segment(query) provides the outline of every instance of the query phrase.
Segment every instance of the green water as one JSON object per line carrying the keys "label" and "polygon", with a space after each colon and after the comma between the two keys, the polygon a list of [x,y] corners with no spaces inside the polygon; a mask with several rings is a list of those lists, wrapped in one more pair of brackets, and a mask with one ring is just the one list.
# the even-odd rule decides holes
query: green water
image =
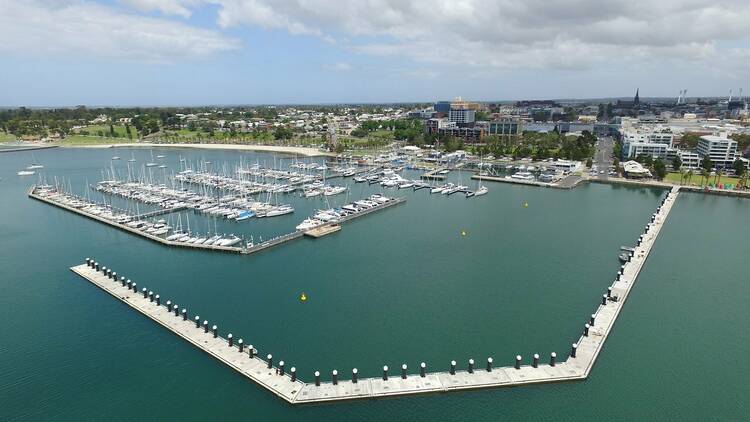
{"label": "green water", "polygon": [[[0,154],[0,321],[4,321],[0,346],[0,420],[198,420],[238,418],[260,420],[498,420],[502,419],[557,420],[747,420],[750,339],[745,332],[750,320],[745,301],[750,291],[745,276],[748,200],[682,193],[589,379],[584,382],[303,407],[289,406],[66,270],[89,256],[210,321],[260,350],[297,367],[300,378],[310,381],[315,370],[348,374],[355,365],[363,376],[378,376],[383,364],[395,368],[406,362],[414,373],[422,360],[433,370],[445,370],[453,358],[463,367],[470,357],[482,362],[491,355],[498,365],[511,365],[516,354],[565,354],[617,270],[619,246],[633,244],[664,192],[594,184],[567,191],[490,183],[490,195],[472,200],[420,192],[389,191],[408,198],[407,203],[344,225],[342,232],[317,240],[303,239],[256,255],[242,256],[170,249],[25,197],[25,189],[36,180],[15,175],[32,160],[30,152]],[[68,178],[75,190],[98,180],[114,151],[60,149],[34,152],[47,177]],[[291,216],[240,223],[219,222],[222,230],[265,237],[286,232],[323,203],[321,199],[288,198],[298,210]],[[154,150],[176,168],[180,155],[191,160],[274,162],[271,155],[212,151]],[[352,185],[351,200],[380,188]],[[133,151],[140,163],[150,157],[145,149]],[[191,215],[192,224],[208,226],[208,221]],[[297,298],[302,291],[310,298],[304,305]],[[131,150],[116,151],[125,161]]]}

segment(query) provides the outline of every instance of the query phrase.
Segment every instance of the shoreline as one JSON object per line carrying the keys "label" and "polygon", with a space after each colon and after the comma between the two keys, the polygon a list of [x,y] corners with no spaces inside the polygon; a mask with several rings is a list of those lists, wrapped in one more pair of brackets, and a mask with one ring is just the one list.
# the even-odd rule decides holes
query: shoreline
{"label": "shoreline", "polygon": [[272,152],[293,155],[299,155],[307,157],[328,156],[335,156],[336,154],[320,151],[314,148],[304,147],[291,147],[283,146],[261,145],[225,144],[172,144],[150,143],[120,143],[118,144],[77,145],[58,145],[62,148],[89,148],[93,149],[147,147],[207,149],[222,150],[255,151],[262,152]]}

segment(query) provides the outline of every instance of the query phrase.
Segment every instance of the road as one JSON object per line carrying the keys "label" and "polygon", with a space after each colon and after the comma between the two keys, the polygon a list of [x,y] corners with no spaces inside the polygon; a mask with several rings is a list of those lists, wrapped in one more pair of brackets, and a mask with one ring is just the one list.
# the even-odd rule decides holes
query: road
{"label": "road", "polygon": [[596,147],[596,151],[594,155],[593,163],[596,167],[598,172],[604,171],[603,175],[599,173],[596,177],[604,180],[608,179],[609,168],[613,165],[613,157],[612,157],[614,145],[614,140],[610,137],[600,137]]}

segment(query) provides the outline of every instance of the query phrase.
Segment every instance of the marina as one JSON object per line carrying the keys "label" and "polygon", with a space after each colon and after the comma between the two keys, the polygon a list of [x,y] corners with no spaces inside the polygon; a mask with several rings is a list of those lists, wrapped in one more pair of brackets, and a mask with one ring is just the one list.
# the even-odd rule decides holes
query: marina
{"label": "marina", "polygon": [[184,232],[180,229],[169,235],[172,226],[168,226],[165,220],[160,220],[155,223],[147,223],[141,219],[154,217],[185,209],[185,205],[170,207],[132,216],[104,205],[90,202],[85,199],[62,193],[52,186],[32,186],[27,193],[30,198],[61,208],[159,243],[168,246],[184,247],[212,251],[251,254],[300,238],[309,229],[320,228],[316,233],[328,234],[322,226],[338,225],[383,209],[406,202],[406,198],[390,198],[379,195],[372,195],[371,200],[356,201],[337,210],[332,209],[318,212],[311,218],[306,220],[293,232],[255,243],[233,235],[225,236],[207,234],[203,236]]}
{"label": "marina", "polygon": [[[716,385],[716,394],[677,413],[711,419],[705,403],[731,420],[742,415],[732,407],[739,398],[743,365],[714,359],[713,349],[724,339],[743,340],[734,334],[747,323],[742,313],[743,257],[724,246],[743,244],[748,232],[733,225],[746,213],[746,200],[682,191],[633,289],[588,378],[556,385],[487,389],[454,394],[438,392],[386,400],[357,400],[329,406],[289,406],[269,391],[134,311],[70,271],[60,272],[90,254],[127,276],[176,302],[220,327],[221,338],[230,332],[254,347],[265,361],[267,354],[297,368],[298,380],[314,386],[314,371],[320,371],[322,389],[332,382],[332,369],[338,369],[338,387],[350,385],[354,367],[360,379],[382,380],[382,367],[387,364],[389,383],[400,379],[401,365],[407,363],[407,378],[419,377],[421,361],[426,363],[426,376],[449,371],[451,359],[457,362],[456,372],[467,371],[470,357],[483,372],[490,355],[497,367],[513,368],[518,353],[527,367],[539,353],[541,370],[549,366],[550,351],[556,351],[559,366],[616,274],[622,244],[632,248],[660,200],[662,189],[587,183],[568,191],[483,182],[491,191],[479,200],[465,200],[461,194],[441,195],[349,182],[351,200],[380,193],[406,196],[407,203],[318,240],[302,239],[260,254],[212,253],[137,239],[135,235],[25,196],[40,177],[17,178],[14,173],[34,162],[29,153],[19,159],[7,155],[0,186],[5,198],[24,198],[1,210],[3,236],[11,246],[0,259],[6,272],[5,299],[11,342],[0,360],[7,386],[2,415],[8,419],[97,419],[101,414],[139,417],[132,403],[158,408],[169,417],[211,419],[219,408],[227,418],[253,417],[270,420],[300,417],[353,420],[374,414],[422,420],[522,418],[590,420],[605,413],[616,419],[633,416],[644,419],[669,407],[649,399],[662,391],[664,378],[677,381],[666,397],[671,402],[702,388],[693,368],[709,368],[729,383]],[[135,215],[136,205],[92,191],[104,164],[119,153],[121,169],[131,156],[130,151],[57,149],[37,152],[37,161],[46,165],[41,177],[64,179],[75,194]],[[241,224],[218,218],[219,232],[270,239],[294,232],[294,226],[320,209],[337,208],[350,201],[343,195],[326,207],[323,196],[311,200],[287,194],[297,213],[275,219],[260,219]],[[229,153],[154,149],[170,168],[179,168],[178,154],[195,163],[203,159],[218,163],[241,160]],[[176,215],[190,214],[190,229],[208,230],[203,213],[183,212],[154,217],[174,224]],[[38,406],[29,407],[27,397],[41,390],[59,391]],[[149,150],[133,149],[138,163],[150,161]],[[686,250],[680,246],[704,238],[704,247]],[[723,268],[720,278],[706,264],[707,259]],[[570,402],[570,413],[560,414],[559,402]],[[419,173],[404,169],[404,179],[419,179]],[[459,183],[453,171],[443,183]],[[272,162],[270,155],[259,155],[259,162]],[[646,404],[630,414],[634,401]],[[141,204],[141,215],[156,208]],[[463,181],[476,191],[478,181]],[[244,162],[258,162],[248,153]],[[10,306],[21,299],[25,306]]]}
{"label": "marina", "polygon": [[[619,268],[614,282],[601,296],[601,301],[589,318],[582,318],[582,334],[573,341],[570,351],[552,352],[548,355],[516,356],[512,366],[498,366],[492,357],[480,360],[469,359],[465,366],[451,360],[448,371],[431,372],[425,361],[420,363],[418,373],[410,372],[407,363],[391,372],[389,366],[383,366],[381,378],[359,378],[357,368],[351,369],[351,376],[346,379],[335,370],[330,373],[330,381],[323,381],[321,372],[311,368],[301,371],[281,360],[275,360],[271,352],[259,358],[256,347],[244,344],[242,338],[235,342],[233,334],[228,333],[225,339],[219,335],[215,324],[209,330],[209,321],[170,301],[162,303],[160,295],[134,282],[89,258],[83,264],[70,268],[73,272],[174,333],[290,404],[324,403],[346,400],[379,398],[475,389],[506,387],[587,379],[663,227],[679,193],[679,188],[675,187],[665,195],[640,236],[627,261]],[[313,380],[304,382],[297,373],[313,374]]]}

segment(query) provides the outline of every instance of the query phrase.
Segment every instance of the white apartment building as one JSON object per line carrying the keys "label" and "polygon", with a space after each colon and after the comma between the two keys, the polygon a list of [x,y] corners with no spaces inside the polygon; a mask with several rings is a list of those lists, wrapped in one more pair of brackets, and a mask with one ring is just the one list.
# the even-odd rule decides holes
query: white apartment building
{"label": "white apartment building", "polygon": [[673,147],[674,135],[671,130],[665,129],[660,127],[634,128],[632,121],[624,122],[624,128],[622,131],[623,149],[621,158],[625,160],[636,157],[643,154],[656,158],[666,159],[669,153],[674,153]]}
{"label": "white apartment building", "polygon": [[635,158],[641,155],[646,155],[650,156],[654,159],[658,158],[667,159],[668,151],[672,148],[666,144],[647,142],[638,142],[632,141],[623,143],[623,159]]}
{"label": "white apartment building", "polygon": [[717,135],[705,135],[700,137],[696,151],[702,159],[708,155],[714,167],[719,168],[730,168],[737,157],[737,142],[729,138],[726,132],[721,132]]}
{"label": "white apartment building", "polygon": [[681,169],[686,170],[694,170],[700,168],[701,158],[697,153],[689,151],[678,150],[676,155],[681,158],[680,159],[682,163]]}

